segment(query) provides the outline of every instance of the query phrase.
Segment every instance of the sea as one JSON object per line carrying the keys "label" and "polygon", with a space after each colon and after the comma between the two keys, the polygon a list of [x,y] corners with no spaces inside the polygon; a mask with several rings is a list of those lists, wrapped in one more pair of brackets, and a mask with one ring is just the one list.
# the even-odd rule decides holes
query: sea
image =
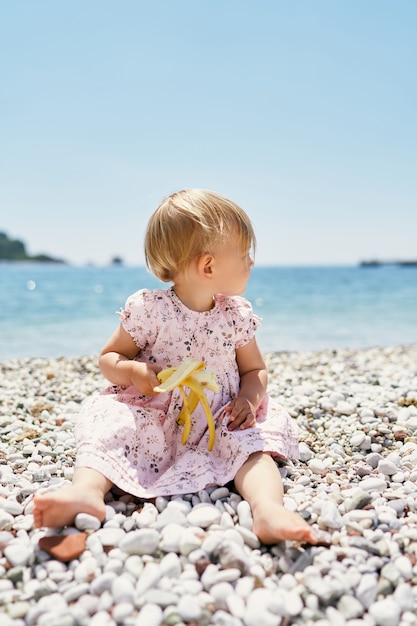
{"label": "sea", "polygon": [[[417,343],[417,266],[393,265],[372,266],[274,267],[254,267],[245,295],[252,303],[255,313],[263,319],[256,338],[263,352],[334,350],[342,348],[360,349]],[[118,324],[117,311],[123,307],[128,296],[140,288],[166,288],[170,285],[158,282],[144,267],[130,267],[122,265],[80,267],[62,264],[1,262],[0,267],[0,361],[38,357],[49,358],[88,356],[96,355]]]}

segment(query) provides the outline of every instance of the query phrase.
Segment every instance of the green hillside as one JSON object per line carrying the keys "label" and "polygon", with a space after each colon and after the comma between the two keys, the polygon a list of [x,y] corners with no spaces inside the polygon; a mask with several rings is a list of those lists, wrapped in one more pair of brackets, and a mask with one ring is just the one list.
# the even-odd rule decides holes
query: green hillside
{"label": "green hillside", "polygon": [[0,232],[0,261],[34,261],[41,262],[64,263],[63,259],[56,259],[46,254],[30,255],[27,254],[25,245],[22,241],[10,239],[5,232]]}

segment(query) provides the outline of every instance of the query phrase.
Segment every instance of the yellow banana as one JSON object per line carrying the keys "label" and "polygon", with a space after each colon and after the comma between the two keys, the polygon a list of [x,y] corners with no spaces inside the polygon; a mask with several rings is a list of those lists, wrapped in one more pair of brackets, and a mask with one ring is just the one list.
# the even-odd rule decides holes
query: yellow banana
{"label": "yellow banana", "polygon": [[[194,380],[200,384],[203,388],[207,388],[213,391],[218,391],[218,386],[215,373],[210,371],[200,369],[195,371],[192,376]],[[192,414],[196,407],[199,401],[199,395],[191,389],[189,390],[187,403],[183,407],[177,418],[177,423],[181,425],[184,424],[185,419],[184,412],[187,406]],[[165,373],[168,370],[164,370]],[[165,374],[163,374],[164,378]]]}
{"label": "yellow banana", "polygon": [[[185,411],[188,409],[191,415],[197,406],[199,401],[199,397],[195,392],[190,389],[187,397],[187,401],[184,403],[182,408],[176,420],[179,425],[183,425],[185,422]],[[181,385],[180,388],[181,390]]]}
{"label": "yellow banana", "polygon": [[198,395],[206,416],[207,421],[209,430],[209,441],[208,450],[211,451],[213,447],[215,438],[215,426],[213,416],[211,410],[204,392],[198,382],[192,377],[188,377],[186,381],[187,386]]}
{"label": "yellow banana", "polygon": [[[179,387],[181,394],[183,398],[183,406],[181,412],[183,415],[182,422],[183,424],[182,441],[183,446],[186,442],[190,433],[191,427],[191,416],[192,412],[190,408],[188,403],[188,399],[184,389],[181,384]],[[178,418],[177,417],[177,423],[179,423]]]}
{"label": "yellow banana", "polygon": [[218,384],[216,380],[216,376],[215,372],[199,369],[193,375],[193,379],[201,385],[202,387],[207,388],[213,391],[218,391]]}
{"label": "yellow banana", "polygon": [[157,375],[159,381],[162,383],[166,382],[177,370],[179,368],[175,367],[171,367],[160,371]]}
{"label": "yellow banana", "polygon": [[176,368],[168,368],[162,371],[157,374],[158,380],[164,383],[154,388],[154,391],[164,393],[172,390],[180,384],[182,384],[185,378],[186,378],[195,371],[204,367],[204,362],[189,358],[184,361],[180,367]]}
{"label": "yellow banana", "polygon": [[[191,427],[191,416],[199,401],[201,403],[206,416],[209,430],[209,439],[208,450],[211,451],[213,447],[215,439],[215,425],[211,409],[204,392],[204,387],[217,392],[218,386],[215,373],[204,370],[205,363],[196,359],[190,358],[184,361],[181,366],[174,368],[168,368],[163,370],[156,375],[161,384],[154,388],[154,391],[161,393],[171,391],[176,387],[178,387],[183,398],[183,406],[177,418],[177,423],[184,426],[182,436],[182,443],[185,444],[188,438]],[[184,385],[189,388],[188,397],[184,389]]]}

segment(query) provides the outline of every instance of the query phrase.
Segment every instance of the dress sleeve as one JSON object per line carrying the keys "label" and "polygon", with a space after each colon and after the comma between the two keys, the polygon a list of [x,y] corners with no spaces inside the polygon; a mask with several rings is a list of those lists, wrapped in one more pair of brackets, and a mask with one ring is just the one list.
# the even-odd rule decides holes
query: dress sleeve
{"label": "dress sleeve", "polygon": [[233,311],[233,322],[235,326],[235,334],[236,340],[235,345],[236,349],[243,347],[245,345],[254,337],[255,333],[261,322],[261,318],[255,314],[249,301],[241,297],[232,298],[234,302]]}
{"label": "dress sleeve", "polygon": [[147,345],[153,343],[156,335],[157,317],[156,313],[157,303],[157,299],[152,291],[147,289],[143,289],[128,297],[124,309],[121,309],[118,313],[122,327],[129,333],[138,347],[143,349]]}

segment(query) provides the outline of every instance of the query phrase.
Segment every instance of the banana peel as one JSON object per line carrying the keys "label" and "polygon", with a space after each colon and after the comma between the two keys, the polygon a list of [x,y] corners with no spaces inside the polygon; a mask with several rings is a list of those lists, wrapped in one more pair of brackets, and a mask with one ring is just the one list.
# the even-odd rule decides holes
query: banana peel
{"label": "banana peel", "polygon": [[[200,401],[204,411],[208,424],[209,434],[209,439],[208,450],[211,451],[214,445],[215,437],[215,427],[214,420],[211,409],[206,397],[204,389],[209,389],[213,391],[218,391],[218,386],[215,373],[210,371],[205,370],[205,362],[190,358],[184,361],[181,366],[164,369],[156,375],[161,384],[155,387],[154,391],[158,393],[166,393],[178,387],[183,399],[183,406],[176,420],[178,424],[183,425],[182,439],[182,443],[185,444],[190,433],[191,427],[191,416]],[[189,393],[187,394],[184,387],[189,387]]]}

